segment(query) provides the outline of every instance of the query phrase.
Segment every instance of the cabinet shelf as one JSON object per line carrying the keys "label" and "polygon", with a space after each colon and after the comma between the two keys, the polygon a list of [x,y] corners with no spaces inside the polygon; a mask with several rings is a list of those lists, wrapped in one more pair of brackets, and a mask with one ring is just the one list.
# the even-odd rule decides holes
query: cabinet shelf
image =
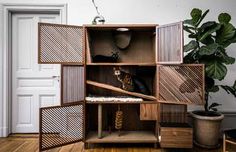
{"label": "cabinet shelf", "polygon": [[95,132],[89,132],[87,136],[86,141],[88,143],[156,143],[157,141],[157,139],[154,133],[150,131],[120,131],[121,135],[119,137],[119,132],[112,132],[110,135],[108,131],[104,131],[102,132],[103,138],[98,138],[98,132],[94,131]]}
{"label": "cabinet shelf", "polygon": [[93,81],[87,80],[86,83],[93,86],[99,87],[101,88],[110,90],[126,94],[133,96],[139,97],[149,100],[156,100],[156,98],[154,96],[146,95],[139,93],[127,91],[117,87],[115,87],[111,85],[106,84]]}
{"label": "cabinet shelf", "polygon": [[88,63],[85,65],[101,66],[99,65],[112,66],[156,66],[156,63]]}
{"label": "cabinet shelf", "polygon": [[154,101],[139,101],[125,102],[105,102],[107,101],[103,102],[98,102],[86,101],[87,104],[155,104],[158,102]]}

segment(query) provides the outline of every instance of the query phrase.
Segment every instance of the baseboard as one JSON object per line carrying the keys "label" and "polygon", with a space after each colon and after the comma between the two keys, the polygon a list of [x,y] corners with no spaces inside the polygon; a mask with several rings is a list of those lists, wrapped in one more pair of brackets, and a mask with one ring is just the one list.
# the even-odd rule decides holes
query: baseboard
{"label": "baseboard", "polygon": [[236,112],[221,112],[224,114],[224,118],[222,122],[222,130],[230,129],[235,128],[236,128]]}
{"label": "baseboard", "polygon": [[8,137],[9,133],[9,129],[6,127],[1,127],[0,130],[0,137]]}

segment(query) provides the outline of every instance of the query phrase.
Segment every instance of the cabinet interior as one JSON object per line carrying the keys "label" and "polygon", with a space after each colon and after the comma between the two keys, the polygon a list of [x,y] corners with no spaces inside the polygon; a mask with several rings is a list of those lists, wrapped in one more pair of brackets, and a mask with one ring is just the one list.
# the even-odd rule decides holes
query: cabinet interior
{"label": "cabinet interior", "polygon": [[[120,88],[121,88],[122,84],[114,73],[114,68],[119,68],[123,71],[130,74],[137,79],[143,83],[148,90],[149,95],[148,93],[147,95],[156,96],[156,83],[155,85],[156,79],[156,67],[148,66],[124,66],[120,67],[116,66],[87,66],[87,74],[86,72],[87,80],[98,82],[105,84],[108,84],[115,87]],[[87,96],[93,95],[98,96],[127,96],[126,94],[118,92],[112,90],[108,90],[101,88],[95,86],[87,85]],[[137,86],[135,91],[134,89],[134,92],[141,93]]]}
{"label": "cabinet interior", "polygon": [[129,45],[126,49],[121,49],[116,46],[115,41],[115,36],[119,27],[115,27],[111,28],[88,28],[86,32],[88,45],[87,46],[87,64],[97,63],[93,61],[93,57],[97,55],[111,56],[113,51],[114,52],[118,52],[119,58],[117,62],[115,63],[131,63],[135,64],[135,63],[139,64],[146,63],[155,63],[156,59],[156,47],[155,42],[156,44],[156,38],[155,27],[143,28],[136,28],[128,27],[126,28],[130,30],[131,39]]}

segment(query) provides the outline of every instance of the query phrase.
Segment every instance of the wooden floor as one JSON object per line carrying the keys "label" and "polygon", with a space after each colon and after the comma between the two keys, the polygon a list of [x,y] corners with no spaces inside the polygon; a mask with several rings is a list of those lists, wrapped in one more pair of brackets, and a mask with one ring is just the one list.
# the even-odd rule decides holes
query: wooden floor
{"label": "wooden floor", "polygon": [[[52,149],[53,150],[49,150],[46,152],[221,152],[222,150],[221,151],[222,148],[211,150],[202,149],[195,147],[192,149],[182,150],[184,149],[159,149],[161,148],[153,149],[151,145],[147,146],[128,145],[124,146],[119,145],[113,146],[115,145],[105,145],[101,146],[97,145],[96,148],[92,148],[84,150],[84,144],[81,142],[78,143],[69,145]],[[38,152],[38,135],[13,135],[7,138],[0,138],[0,152]],[[228,152],[236,152],[236,147],[230,146],[228,150],[230,151]]]}

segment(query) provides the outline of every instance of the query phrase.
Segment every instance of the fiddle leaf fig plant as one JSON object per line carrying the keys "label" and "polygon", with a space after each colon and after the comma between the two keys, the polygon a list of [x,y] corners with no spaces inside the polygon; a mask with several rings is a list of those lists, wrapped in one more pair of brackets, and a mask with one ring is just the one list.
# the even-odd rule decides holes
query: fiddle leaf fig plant
{"label": "fiddle leaf fig plant", "polygon": [[186,54],[184,58],[184,63],[200,63],[205,64],[205,111],[211,111],[209,110],[217,111],[217,106],[221,105],[217,103],[213,103],[210,105],[208,105],[209,93],[212,92],[218,92],[220,87],[225,90],[229,94],[233,94],[236,98],[236,80],[232,86],[224,85],[220,85],[215,83],[216,80],[220,81],[224,79],[227,73],[227,65],[235,63],[235,58],[228,55],[226,48],[231,44],[236,42],[236,29],[230,22],[232,17],[227,13],[221,13],[218,17],[218,21],[209,21],[202,23],[203,20],[210,10],[203,11],[197,8],[194,8],[190,14],[192,19],[185,19],[183,27],[185,31],[189,33],[188,36],[191,40],[189,43],[184,46],[184,50]]}

